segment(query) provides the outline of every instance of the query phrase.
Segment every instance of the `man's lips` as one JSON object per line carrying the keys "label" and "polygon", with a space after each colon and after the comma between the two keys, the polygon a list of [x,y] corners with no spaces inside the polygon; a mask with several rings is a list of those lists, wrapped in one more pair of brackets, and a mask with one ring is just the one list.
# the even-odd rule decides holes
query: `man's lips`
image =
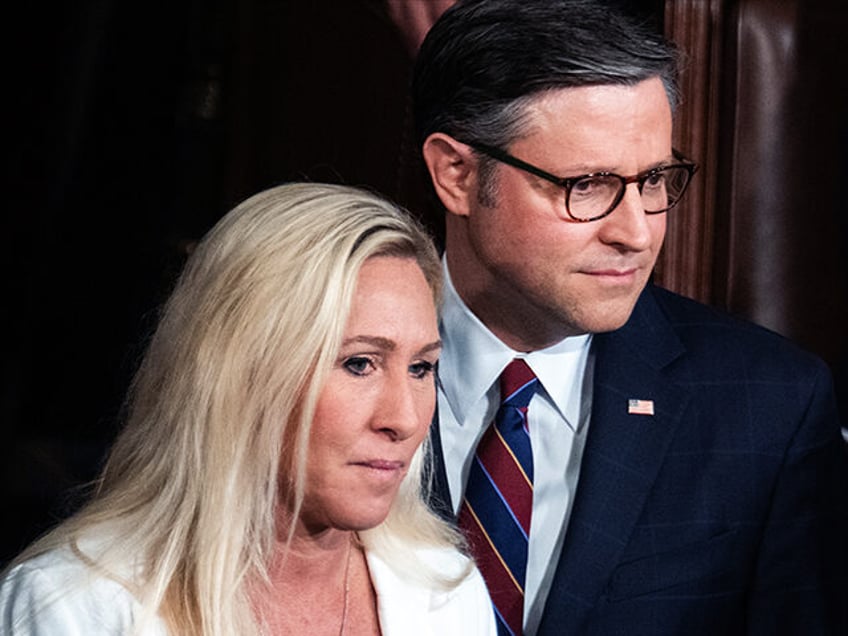
{"label": "man's lips", "polygon": [[637,267],[628,267],[626,268],[605,268],[589,269],[583,270],[583,273],[593,276],[619,278],[629,277],[635,275],[639,268]]}

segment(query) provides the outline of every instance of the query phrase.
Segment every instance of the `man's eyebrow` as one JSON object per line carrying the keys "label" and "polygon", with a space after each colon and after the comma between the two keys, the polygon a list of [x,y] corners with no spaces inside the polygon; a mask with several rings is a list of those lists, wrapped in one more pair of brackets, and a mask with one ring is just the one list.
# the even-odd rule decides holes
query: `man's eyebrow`
{"label": "man's eyebrow", "polygon": [[[572,176],[560,177],[564,179],[574,179],[586,175],[609,173],[623,175],[623,172],[617,169],[581,168],[582,172],[575,170],[571,171]],[[675,165],[681,162],[675,156],[670,154],[665,158],[648,165],[647,167],[637,173],[639,175],[644,175],[654,170],[672,165]]]}
{"label": "man's eyebrow", "polygon": [[648,168],[650,169],[672,165],[680,163],[680,160],[676,157],[674,153],[672,152],[664,159],[656,163],[653,168]]}

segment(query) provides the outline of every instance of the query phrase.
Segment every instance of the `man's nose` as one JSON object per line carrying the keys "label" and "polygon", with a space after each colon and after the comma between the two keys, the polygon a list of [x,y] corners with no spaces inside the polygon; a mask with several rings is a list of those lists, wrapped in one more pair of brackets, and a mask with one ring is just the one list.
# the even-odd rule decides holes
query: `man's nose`
{"label": "man's nose", "polygon": [[599,236],[604,243],[620,246],[630,251],[642,251],[649,248],[652,242],[652,234],[648,216],[645,211],[638,183],[627,184],[623,197],[619,203],[609,215],[600,221],[603,225],[599,232]]}

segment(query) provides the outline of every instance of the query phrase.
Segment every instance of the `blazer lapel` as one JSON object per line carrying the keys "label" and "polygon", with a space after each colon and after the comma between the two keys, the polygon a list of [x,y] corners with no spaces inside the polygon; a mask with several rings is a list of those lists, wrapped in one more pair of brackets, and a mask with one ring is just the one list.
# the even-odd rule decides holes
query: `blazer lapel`
{"label": "blazer lapel", "polygon": [[[684,352],[682,345],[648,289],[644,292],[629,322],[618,331],[594,336],[595,368],[592,415],[574,504],[559,563],[556,570],[538,634],[583,634],[583,622],[606,586],[637,520],[689,398],[689,390],[671,383],[663,374],[663,369]],[[641,401],[631,406],[629,400]]]}
{"label": "blazer lapel", "polygon": [[400,634],[407,636],[432,636],[433,631],[428,613],[433,602],[431,591],[399,577],[379,556],[366,551],[369,573],[377,598],[377,608],[381,632],[385,636]]}

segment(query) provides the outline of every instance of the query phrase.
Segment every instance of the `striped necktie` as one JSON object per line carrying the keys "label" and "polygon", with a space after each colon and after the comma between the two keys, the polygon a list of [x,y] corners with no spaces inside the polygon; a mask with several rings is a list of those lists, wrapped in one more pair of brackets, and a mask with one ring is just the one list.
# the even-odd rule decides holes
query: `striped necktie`
{"label": "striped necktie", "polygon": [[533,491],[533,462],[527,420],[527,406],[537,388],[538,380],[523,359],[514,359],[500,375],[501,404],[493,422],[480,440],[470,471],[464,499],[460,509],[459,522],[487,585],[495,608],[499,635],[521,636],[522,630],[525,580]]}

